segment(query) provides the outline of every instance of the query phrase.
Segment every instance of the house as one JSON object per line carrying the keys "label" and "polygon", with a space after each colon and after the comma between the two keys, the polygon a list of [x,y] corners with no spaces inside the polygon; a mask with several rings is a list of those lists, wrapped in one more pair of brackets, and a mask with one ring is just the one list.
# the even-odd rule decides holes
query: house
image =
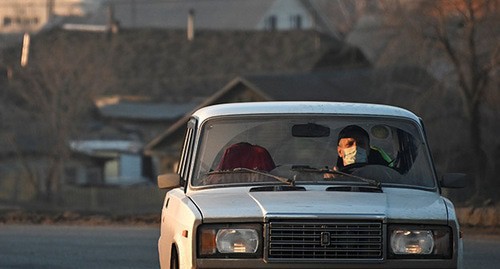
{"label": "house", "polygon": [[[158,157],[151,160],[151,156],[143,156],[144,145],[160,136],[167,126],[176,125],[178,120],[198,106],[200,102],[216,94],[227,82],[236,77],[246,77],[251,74],[283,75],[319,71],[366,68],[370,65],[356,48],[347,46],[331,36],[312,31],[199,31],[197,37],[191,41],[187,40],[184,31],[157,29],[130,29],[108,38],[104,34],[53,29],[33,37],[33,62],[37,60],[36,56],[44,54],[44,50],[70,55],[75,51],[85,51],[88,56],[106,60],[105,70],[107,85],[117,96],[100,98],[94,102],[95,110],[90,122],[70,142],[74,160],[65,169],[68,182],[76,184],[133,184],[151,179],[156,172],[152,167],[173,167],[176,161],[161,159],[170,162],[166,165],[157,163]],[[7,66],[13,66],[17,59],[6,57]],[[168,155],[177,157],[179,149],[174,147]],[[16,56],[20,53],[12,49],[6,56]],[[24,127],[17,121],[12,121],[13,126],[17,125],[21,131]],[[240,96],[241,100],[249,100],[248,96]],[[124,177],[127,172],[134,177]],[[148,99],[136,98],[147,95]],[[124,170],[133,166],[134,170]],[[98,79],[94,76],[87,79]]]}
{"label": "house", "polygon": [[[171,125],[198,104],[194,103],[174,103],[153,101],[144,97],[130,96],[107,96],[96,99],[94,112],[87,121],[82,121],[81,133],[74,137],[67,143],[72,155],[65,161],[62,182],[67,185],[84,186],[125,186],[141,184],[151,184],[156,174],[151,157],[143,155],[143,150],[146,143],[163,132],[166,125]],[[50,160],[45,156],[52,146],[47,140],[40,139],[43,123],[35,123],[25,124],[30,118],[13,115],[13,104],[5,104],[3,99],[0,99],[1,109],[0,122],[2,129],[0,133],[0,175],[11,173],[17,169],[28,171],[34,176],[43,175],[43,166],[48,164]]]}
{"label": "house", "polygon": [[180,117],[197,105],[193,103],[178,103],[154,102],[143,97],[131,96],[113,96],[98,98],[95,102],[97,113],[96,118],[87,132],[69,143],[75,161],[66,166],[66,183],[81,185],[123,185],[142,184],[152,181],[154,172],[151,158],[143,155],[144,144],[158,134],[163,129],[165,124],[172,124]]}
{"label": "house", "polygon": [[102,0],[66,0],[62,1],[58,0],[2,0],[0,3],[0,49],[8,48],[23,43],[23,36],[25,33],[30,34],[35,34],[40,32],[40,31],[57,27],[67,18],[81,18],[85,17],[92,12]]}
{"label": "house", "polygon": [[315,30],[338,37],[338,33],[329,21],[327,16],[323,12],[318,0],[254,0],[250,1],[242,0],[222,0],[200,1],[193,0],[179,1],[152,1],[144,2],[136,0],[127,1],[117,0],[109,0],[103,2],[100,8],[89,17],[76,20],[67,20],[65,27],[69,29],[84,29],[84,26],[99,25],[104,26],[108,24],[110,19],[117,22],[122,29],[136,28],[188,29],[188,17],[192,16],[194,29],[211,30],[240,30],[247,31],[278,30]]}
{"label": "house", "polygon": [[66,165],[65,170],[65,182],[70,184],[81,185],[131,185],[149,182],[151,173],[147,169],[151,167],[148,163],[149,159],[142,157],[141,150],[143,146],[141,141],[127,140],[111,140],[83,140],[71,141],[69,146],[73,153],[75,160],[81,159],[78,161],[74,161]]}
{"label": "house", "polygon": [[172,125],[160,135],[149,142],[145,147],[145,154],[155,157],[159,172],[175,171],[184,136],[185,126],[192,112],[197,109],[209,105],[232,102],[277,101],[327,101],[385,103],[410,108],[430,86],[432,80],[427,72],[417,69],[405,68],[397,69],[375,70],[368,68],[317,72],[275,75],[252,75],[235,78],[224,87]]}
{"label": "house", "polygon": [[86,15],[96,7],[97,1],[93,0],[66,0],[62,1],[52,0],[3,0],[0,4],[0,34],[15,33],[31,33],[36,32],[58,20],[59,17],[64,17],[73,16],[82,17]]}

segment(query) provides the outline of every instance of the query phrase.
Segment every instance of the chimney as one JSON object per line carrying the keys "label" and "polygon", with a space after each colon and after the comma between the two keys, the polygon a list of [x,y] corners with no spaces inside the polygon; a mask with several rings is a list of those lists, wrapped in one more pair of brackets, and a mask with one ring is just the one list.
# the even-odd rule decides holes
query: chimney
{"label": "chimney", "polygon": [[187,37],[188,41],[192,41],[194,38],[194,17],[195,13],[194,9],[190,9],[188,14],[187,29]]}
{"label": "chimney", "polygon": [[55,11],[55,5],[54,1],[56,0],[47,0],[46,3],[46,11],[47,21],[50,22],[52,21]]}

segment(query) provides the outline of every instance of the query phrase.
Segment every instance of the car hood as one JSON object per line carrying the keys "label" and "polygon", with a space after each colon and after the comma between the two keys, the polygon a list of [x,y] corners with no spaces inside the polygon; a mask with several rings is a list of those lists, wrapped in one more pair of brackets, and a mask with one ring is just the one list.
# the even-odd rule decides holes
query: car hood
{"label": "car hood", "polygon": [[402,222],[415,220],[431,222],[437,224],[447,222],[447,211],[445,202],[438,193],[420,190],[399,188],[384,188],[384,193],[348,192],[343,192],[319,190],[307,191],[285,191],[249,192],[249,188],[221,188],[219,189],[210,189],[197,191],[189,195],[191,199],[199,209],[203,217],[203,222],[211,222],[229,219],[238,222],[264,220],[270,217],[322,217],[379,218],[397,220]]}

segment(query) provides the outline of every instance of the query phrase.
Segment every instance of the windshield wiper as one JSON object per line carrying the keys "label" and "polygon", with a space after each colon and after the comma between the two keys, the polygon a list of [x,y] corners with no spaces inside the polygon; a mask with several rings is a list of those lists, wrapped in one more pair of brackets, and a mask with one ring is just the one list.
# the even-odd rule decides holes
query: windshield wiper
{"label": "windshield wiper", "polygon": [[245,168],[236,168],[232,170],[216,171],[214,171],[207,173],[208,175],[217,174],[222,174],[238,172],[246,172],[253,173],[261,175],[275,179],[283,183],[287,184],[291,186],[295,186],[295,179],[290,179],[283,177],[277,176],[269,173],[251,169]]}
{"label": "windshield wiper", "polygon": [[314,168],[309,166],[294,166],[293,165],[292,170],[302,172],[321,173],[325,174],[326,173],[331,174],[335,174],[353,178],[358,179],[372,186],[374,186],[378,188],[381,188],[381,183],[377,180],[354,175],[339,171],[335,170]]}

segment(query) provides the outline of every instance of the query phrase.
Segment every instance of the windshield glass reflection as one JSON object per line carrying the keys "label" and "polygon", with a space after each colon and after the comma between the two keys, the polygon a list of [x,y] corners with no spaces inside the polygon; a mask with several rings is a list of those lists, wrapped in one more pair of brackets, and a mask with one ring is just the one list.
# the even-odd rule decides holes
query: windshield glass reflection
{"label": "windshield glass reflection", "polygon": [[[373,185],[381,184],[406,185],[432,188],[436,185],[426,146],[422,143],[421,134],[414,122],[407,120],[370,117],[365,118],[336,116],[254,117],[218,119],[205,122],[202,127],[200,154],[198,154],[197,167],[193,175],[192,185],[197,186],[223,184],[276,184],[293,182],[295,184],[331,184],[348,181],[367,182]],[[345,131],[350,126],[359,127],[363,135]]]}

